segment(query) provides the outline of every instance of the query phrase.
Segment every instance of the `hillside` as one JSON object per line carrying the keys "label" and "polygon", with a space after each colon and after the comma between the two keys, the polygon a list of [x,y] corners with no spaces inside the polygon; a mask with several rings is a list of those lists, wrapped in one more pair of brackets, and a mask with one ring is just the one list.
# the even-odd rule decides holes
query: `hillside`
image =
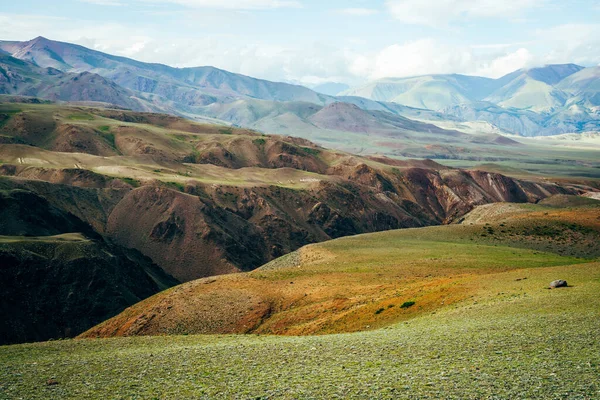
{"label": "hillside", "polygon": [[594,68],[587,68],[576,73],[570,76],[559,83],[558,87],[563,90],[572,94],[574,98],[568,102],[573,104],[577,104],[581,103],[587,107],[594,108],[597,112],[597,107],[600,106],[600,67],[596,67]]}
{"label": "hillside", "polygon": [[[252,333],[298,335],[349,332],[379,328],[459,305],[490,293],[478,285],[491,277],[518,271],[519,277],[535,277],[537,268],[547,268],[588,262],[600,256],[600,249],[596,244],[600,234],[600,201],[559,195],[537,205],[494,204],[479,207],[465,217],[460,225],[411,229],[356,236],[304,247],[249,273],[209,278],[188,283],[159,294],[128,309],[118,316],[85,333],[82,337],[227,333]],[[410,300],[415,306],[406,306]]]}
{"label": "hillside", "polygon": [[[327,398],[336,397],[352,399],[377,398],[554,398],[596,398],[600,360],[597,333],[600,328],[597,305],[600,289],[597,263],[583,264],[501,272],[483,277],[475,284],[482,292],[461,303],[377,330],[350,334],[295,337],[277,337],[261,335],[227,336],[163,336],[65,341],[4,347],[0,348],[2,392],[6,397],[25,396],[30,399],[105,397],[164,397]],[[545,286],[558,277],[567,279],[574,287],[548,291]],[[51,378],[58,384],[46,385]]]}
{"label": "hillside", "polygon": [[[183,397],[380,398],[484,398],[595,398],[600,361],[597,340],[600,266],[598,262],[599,202],[577,197],[557,196],[539,205],[493,204],[476,209],[459,225],[396,231],[357,236],[306,247],[250,273],[204,279],[173,288],[140,303],[83,335],[95,338],[0,347],[1,394],[7,397],[48,398],[80,398],[104,396]],[[247,335],[187,335],[193,332],[253,332]],[[569,287],[549,290],[550,281],[565,278]],[[142,333],[156,336],[97,339],[98,335],[137,335]],[[295,336],[295,334],[352,332],[348,334]],[[281,333],[289,336],[263,335],[259,333]]]}
{"label": "hillside", "polygon": [[568,96],[567,94],[554,88],[550,85],[544,82],[530,78],[528,74],[524,73],[516,78],[508,84],[499,89],[486,98],[485,100],[496,104],[504,108],[526,109],[536,112],[551,112],[563,106]]}
{"label": "hillside", "polygon": [[0,284],[4,299],[0,304],[0,344],[18,343],[74,336],[115,315],[127,307],[160,291],[179,283],[137,251],[126,249],[106,241],[88,225],[72,214],[50,203],[43,197],[31,191],[20,189],[6,190],[6,182],[1,180],[0,187],[0,261],[2,278]]}
{"label": "hillside", "polygon": [[[3,104],[0,113],[4,118],[0,130],[0,172],[7,177],[4,181],[8,188],[31,190],[47,198],[52,204],[73,214],[122,246],[139,250],[176,278],[185,281],[211,275],[252,269],[307,244],[353,234],[450,222],[471,210],[475,205],[500,201],[533,202],[555,193],[579,193],[590,189],[575,185],[558,185],[541,181],[520,181],[493,173],[450,169],[432,162],[396,161],[385,158],[363,158],[322,148],[302,139],[265,135],[247,130],[201,124],[166,115],[135,113],[128,111],[52,105],[54,104]],[[65,200],[51,185],[65,185],[78,188]]]}

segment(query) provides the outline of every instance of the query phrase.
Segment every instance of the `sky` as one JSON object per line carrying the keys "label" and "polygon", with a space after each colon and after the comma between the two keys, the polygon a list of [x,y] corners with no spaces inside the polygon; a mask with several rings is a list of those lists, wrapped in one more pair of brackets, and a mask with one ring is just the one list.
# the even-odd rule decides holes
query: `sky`
{"label": "sky", "polygon": [[298,83],[311,86],[327,82],[339,82],[354,86],[376,79],[442,73],[462,73],[496,78],[518,69],[554,63],[575,63],[586,66],[600,65],[600,0],[283,0],[70,0],[60,1],[34,0],[4,1],[0,10],[0,40],[29,40],[38,36],[79,44],[101,51],[147,62],[158,62],[177,67],[209,65],[258,78]]}

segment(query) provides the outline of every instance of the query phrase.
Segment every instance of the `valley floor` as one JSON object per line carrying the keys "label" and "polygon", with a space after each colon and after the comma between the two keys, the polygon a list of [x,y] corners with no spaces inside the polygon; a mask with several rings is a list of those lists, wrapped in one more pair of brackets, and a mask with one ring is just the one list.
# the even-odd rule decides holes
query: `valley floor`
{"label": "valley floor", "polygon": [[[173,336],[72,340],[0,347],[0,398],[53,399],[121,398],[125,399],[226,398],[496,398],[583,399],[600,398],[600,262],[590,262],[585,264],[514,270],[481,276],[478,282],[485,293],[408,321],[377,330],[357,333],[303,337],[247,336]],[[547,290],[548,283],[558,277],[569,281],[571,288]]]}

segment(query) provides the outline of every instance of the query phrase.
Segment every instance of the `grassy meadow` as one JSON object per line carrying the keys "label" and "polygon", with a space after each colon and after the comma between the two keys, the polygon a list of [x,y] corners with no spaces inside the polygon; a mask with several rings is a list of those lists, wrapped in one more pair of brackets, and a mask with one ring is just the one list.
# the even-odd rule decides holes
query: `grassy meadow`
{"label": "grassy meadow", "polygon": [[[600,329],[600,264],[595,263],[517,270],[488,275],[479,280],[480,294],[452,306],[378,330],[348,334],[295,337],[252,335],[229,335],[169,336],[74,340],[19,345],[0,348],[0,397],[36,399],[113,399],[222,398],[260,399],[273,398],[293,399],[300,398],[420,398],[477,399],[486,398],[591,399],[600,397],[600,342],[598,336]],[[548,282],[558,276],[572,283],[571,289],[547,290]]]}

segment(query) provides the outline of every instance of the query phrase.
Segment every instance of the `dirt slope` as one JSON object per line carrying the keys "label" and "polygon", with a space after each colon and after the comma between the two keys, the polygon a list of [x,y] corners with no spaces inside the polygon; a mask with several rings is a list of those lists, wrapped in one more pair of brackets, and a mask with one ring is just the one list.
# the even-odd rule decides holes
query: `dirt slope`
{"label": "dirt slope", "polygon": [[350,237],[304,247],[249,273],[206,278],[184,284],[152,297],[128,309],[118,316],[86,332],[82,337],[94,337],[208,333],[258,333],[295,335],[302,334],[348,332],[382,327],[464,301],[477,294],[495,297],[505,293],[489,293],[478,283],[481,276],[509,271],[522,271],[517,281],[527,279],[527,269],[588,262],[600,256],[600,249],[596,245],[600,235],[600,204],[591,206],[565,209],[552,206],[485,206],[465,221],[472,221],[494,207],[492,223],[475,223],[384,232]]}

